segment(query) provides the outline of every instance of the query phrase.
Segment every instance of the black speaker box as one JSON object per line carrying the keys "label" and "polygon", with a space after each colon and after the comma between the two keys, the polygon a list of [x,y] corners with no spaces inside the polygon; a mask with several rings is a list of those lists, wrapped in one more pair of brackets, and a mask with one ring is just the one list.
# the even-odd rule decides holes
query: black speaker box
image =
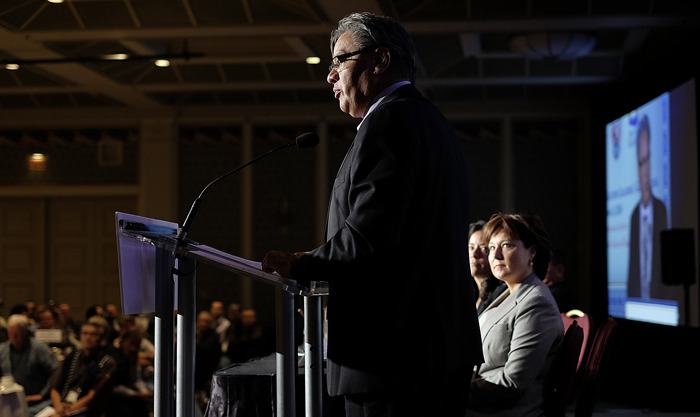
{"label": "black speaker box", "polygon": [[695,248],[694,233],[693,229],[669,229],[660,232],[661,260],[661,272],[662,282],[667,285],[681,285],[686,284],[690,285],[694,283],[696,278],[695,257]]}

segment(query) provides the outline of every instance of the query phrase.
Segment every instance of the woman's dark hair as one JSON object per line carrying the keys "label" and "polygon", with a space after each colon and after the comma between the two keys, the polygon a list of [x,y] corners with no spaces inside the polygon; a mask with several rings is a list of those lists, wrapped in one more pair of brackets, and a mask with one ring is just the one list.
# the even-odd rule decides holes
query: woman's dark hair
{"label": "woman's dark hair", "polygon": [[537,215],[516,214],[496,213],[490,219],[484,228],[484,240],[489,241],[492,236],[502,231],[512,238],[521,240],[526,249],[535,248],[535,255],[533,261],[533,270],[538,277],[543,278],[546,274],[548,263],[550,259],[551,247],[550,240],[541,219]]}
{"label": "woman's dark hair", "polygon": [[467,237],[470,238],[472,234],[476,233],[475,232],[483,230],[483,229],[486,224],[487,223],[483,220],[478,220],[474,222],[469,224]]}

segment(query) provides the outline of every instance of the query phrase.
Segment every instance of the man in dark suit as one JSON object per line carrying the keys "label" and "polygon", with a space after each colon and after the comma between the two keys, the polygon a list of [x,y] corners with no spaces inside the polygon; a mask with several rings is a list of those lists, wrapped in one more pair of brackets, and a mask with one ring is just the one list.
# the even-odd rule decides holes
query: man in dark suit
{"label": "man in dark suit", "polygon": [[408,33],[394,20],[366,13],[356,13],[343,18],[331,35],[332,62],[327,79],[342,111],[360,120],[358,132],[336,176],[329,208],[326,243],[306,254],[269,251],[263,261],[263,269],[296,279],[329,281],[330,293],[328,303],[328,394],[344,396],[347,416],[442,415],[463,415],[463,407],[474,365],[482,361],[481,342],[466,258],[468,212],[466,170],[462,149],[446,120],[412,85],[415,76],[414,49]]}
{"label": "man in dark suit", "polygon": [[628,297],[647,299],[651,298],[660,299],[669,297],[668,291],[661,281],[660,250],[660,231],[667,228],[667,211],[664,203],[652,195],[650,168],[650,129],[648,116],[644,115],[641,119],[637,132],[637,146],[638,170],[641,198],[633,211],[630,223],[630,251],[628,273]]}

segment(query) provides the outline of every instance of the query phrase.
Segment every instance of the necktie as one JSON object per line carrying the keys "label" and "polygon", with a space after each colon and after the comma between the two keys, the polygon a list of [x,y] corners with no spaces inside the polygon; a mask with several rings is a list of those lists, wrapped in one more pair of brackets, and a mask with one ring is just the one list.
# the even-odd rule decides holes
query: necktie
{"label": "necktie", "polygon": [[642,236],[641,261],[642,261],[640,273],[641,287],[640,285],[641,293],[641,298],[646,299],[650,298],[651,265],[652,233],[652,226],[648,214],[643,217]]}

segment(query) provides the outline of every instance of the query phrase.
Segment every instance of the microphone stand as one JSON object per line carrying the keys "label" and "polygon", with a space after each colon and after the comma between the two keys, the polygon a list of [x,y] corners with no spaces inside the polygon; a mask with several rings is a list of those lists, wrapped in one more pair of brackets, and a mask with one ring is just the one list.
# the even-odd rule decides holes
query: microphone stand
{"label": "microphone stand", "polygon": [[206,193],[210,187],[222,180],[238,172],[248,166],[269,155],[278,151],[295,145],[295,143],[288,143],[276,147],[259,155],[251,160],[230,171],[223,174],[213,180],[204,187],[193,203],[176,238],[176,245],[174,251],[175,254],[186,238],[191,228],[192,224]]}

